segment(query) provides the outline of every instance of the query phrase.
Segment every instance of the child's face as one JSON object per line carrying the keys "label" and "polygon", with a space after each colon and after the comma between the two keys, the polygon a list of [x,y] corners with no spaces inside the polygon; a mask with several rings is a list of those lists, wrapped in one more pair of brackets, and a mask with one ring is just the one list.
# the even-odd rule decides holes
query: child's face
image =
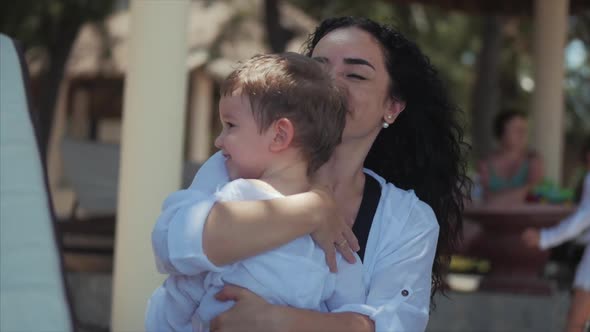
{"label": "child's face", "polygon": [[215,146],[221,150],[225,158],[226,165],[230,179],[245,178],[253,179],[260,178],[268,164],[270,155],[269,146],[272,141],[271,131],[267,130],[261,134],[252,113],[250,103],[247,97],[239,96],[227,96],[221,98],[219,105],[219,113],[223,128],[221,132],[215,141]]}

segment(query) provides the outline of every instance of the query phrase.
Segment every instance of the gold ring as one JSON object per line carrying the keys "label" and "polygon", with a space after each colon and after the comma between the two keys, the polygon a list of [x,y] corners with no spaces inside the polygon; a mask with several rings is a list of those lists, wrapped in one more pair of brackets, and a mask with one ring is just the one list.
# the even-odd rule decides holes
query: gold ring
{"label": "gold ring", "polygon": [[343,240],[340,242],[335,244],[340,247],[341,246],[342,246],[347,243],[347,241],[346,239]]}

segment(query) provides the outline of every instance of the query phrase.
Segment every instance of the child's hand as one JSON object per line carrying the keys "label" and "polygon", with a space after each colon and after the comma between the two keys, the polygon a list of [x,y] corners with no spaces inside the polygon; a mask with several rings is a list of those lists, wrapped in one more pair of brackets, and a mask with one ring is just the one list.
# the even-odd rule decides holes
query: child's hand
{"label": "child's hand", "polygon": [[315,242],[324,250],[327,264],[332,272],[337,272],[336,259],[336,249],[350,264],[356,261],[352,250],[359,251],[358,241],[353,233],[351,228],[341,215],[331,194],[326,188],[316,187],[312,191],[319,198],[317,207],[314,212],[316,219],[317,228],[311,235]]}
{"label": "child's hand", "polygon": [[532,248],[539,248],[540,236],[540,232],[536,229],[532,228],[528,228],[522,233],[522,238],[526,245]]}

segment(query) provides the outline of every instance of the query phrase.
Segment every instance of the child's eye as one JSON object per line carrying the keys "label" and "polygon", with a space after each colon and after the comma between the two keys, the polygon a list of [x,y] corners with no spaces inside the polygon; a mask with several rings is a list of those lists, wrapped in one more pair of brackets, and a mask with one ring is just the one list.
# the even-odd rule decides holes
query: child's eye
{"label": "child's eye", "polygon": [[229,128],[231,128],[235,126],[233,123],[229,122],[225,122],[225,125]]}
{"label": "child's eye", "polygon": [[366,78],[362,76],[357,74],[351,73],[352,74],[347,74],[347,77],[354,79],[362,80],[366,80]]}

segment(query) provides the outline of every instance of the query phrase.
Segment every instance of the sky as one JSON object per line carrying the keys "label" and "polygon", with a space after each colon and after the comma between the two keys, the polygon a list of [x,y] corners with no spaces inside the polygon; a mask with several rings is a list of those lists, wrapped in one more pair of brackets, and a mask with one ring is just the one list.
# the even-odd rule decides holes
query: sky
{"label": "sky", "polygon": [[583,42],[578,39],[574,39],[567,45],[565,50],[566,54],[565,58],[566,62],[566,67],[569,69],[573,69],[581,67],[584,63],[588,55],[588,53],[584,46]]}

